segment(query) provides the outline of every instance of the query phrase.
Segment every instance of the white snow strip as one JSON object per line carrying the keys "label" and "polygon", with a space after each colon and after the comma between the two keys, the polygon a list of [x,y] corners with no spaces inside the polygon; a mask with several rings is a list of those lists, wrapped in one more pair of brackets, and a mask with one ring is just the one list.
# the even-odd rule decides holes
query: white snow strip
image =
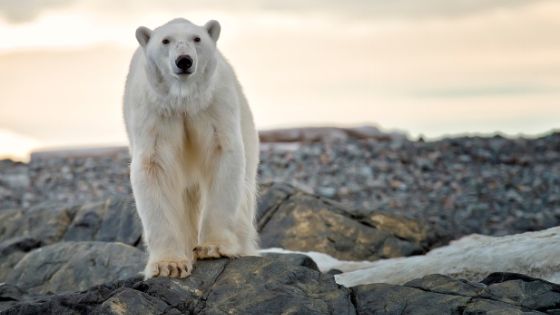
{"label": "white snow strip", "polygon": [[425,255],[382,260],[373,262],[365,261],[340,261],[324,253],[290,251],[277,248],[263,250],[260,252],[291,253],[298,253],[307,255],[315,261],[322,272],[335,268],[344,272],[335,276],[337,283],[349,287],[363,284],[378,283],[403,284],[411,280],[431,274],[442,274],[474,281],[479,281],[492,272],[510,272],[521,273],[560,284],[560,226],[545,230],[500,237],[483,236],[476,234],[464,237],[445,246],[431,251]]}
{"label": "white snow strip", "polygon": [[308,252],[297,251],[293,251],[280,248],[270,248],[266,249],[261,249],[259,253],[269,253],[292,254],[301,254],[305,255],[309,257],[316,263],[318,267],[321,272],[326,272],[332,269],[337,269],[344,272],[352,271],[366,268],[371,266],[373,262],[369,261],[349,261],[339,260],[327,254],[312,251]]}

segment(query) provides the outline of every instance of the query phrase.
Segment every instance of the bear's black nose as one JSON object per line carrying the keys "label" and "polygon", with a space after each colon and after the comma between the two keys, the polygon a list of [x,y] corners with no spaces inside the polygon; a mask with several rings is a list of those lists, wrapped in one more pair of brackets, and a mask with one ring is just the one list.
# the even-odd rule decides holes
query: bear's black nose
{"label": "bear's black nose", "polygon": [[183,71],[184,72],[186,72],[193,64],[193,59],[188,55],[182,55],[178,57],[175,62],[177,67]]}

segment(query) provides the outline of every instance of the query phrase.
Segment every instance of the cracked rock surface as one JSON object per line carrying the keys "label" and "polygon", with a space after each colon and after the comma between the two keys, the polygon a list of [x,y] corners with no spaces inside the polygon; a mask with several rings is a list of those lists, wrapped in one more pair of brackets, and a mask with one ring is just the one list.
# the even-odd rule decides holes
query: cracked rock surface
{"label": "cracked rock surface", "polygon": [[135,278],[107,283],[84,291],[54,295],[32,295],[14,286],[4,284],[0,286],[0,313],[5,314],[81,314],[91,313],[102,314],[444,314],[558,314],[560,310],[560,286],[541,280],[517,274],[497,273],[491,275],[479,283],[455,279],[446,276],[432,275],[412,281],[404,285],[374,284],[345,288],[336,284],[331,276],[309,268],[290,264],[270,258],[256,257],[246,257],[232,260],[224,259],[199,262],[191,276],[183,280],[156,278],[145,281]]}
{"label": "cracked rock surface", "polygon": [[541,280],[517,274],[505,273],[493,273],[479,283],[456,279],[440,275],[432,275],[411,281],[403,285],[377,284],[363,285],[352,288],[353,293],[356,303],[356,310],[358,314],[517,314],[560,314],[560,286]]}
{"label": "cracked rock surface", "polygon": [[[252,257],[231,260],[223,259],[198,262],[192,275],[185,280],[173,280],[162,278],[156,278],[145,281],[134,279],[118,281],[95,287],[82,292],[28,298],[17,305],[13,300],[20,298],[12,292],[12,300],[5,313],[31,314],[54,313],[60,314],[87,313],[122,314],[246,314],[293,313],[306,314],[354,314],[355,312],[350,296],[351,291],[336,284],[332,276],[326,275],[305,267],[287,264],[270,258]],[[5,298],[0,295],[0,301]]]}

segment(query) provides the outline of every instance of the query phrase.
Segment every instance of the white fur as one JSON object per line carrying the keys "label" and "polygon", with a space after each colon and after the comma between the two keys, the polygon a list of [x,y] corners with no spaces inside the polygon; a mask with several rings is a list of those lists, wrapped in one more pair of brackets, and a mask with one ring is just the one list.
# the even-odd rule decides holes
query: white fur
{"label": "white fur", "polygon": [[[145,277],[160,276],[184,277],[188,275],[196,258],[252,255],[257,254],[257,235],[254,225],[256,178],[258,159],[258,139],[251,112],[234,71],[215,46],[221,28],[215,20],[202,27],[183,19],[175,19],[152,31],[144,27],[138,28],[136,36],[140,44],[132,59],[124,93],[124,117],[130,144],[131,161],[131,182],[138,212],[142,222],[149,256]],[[189,55],[193,58],[192,74],[180,75],[174,61],[181,55]],[[169,40],[169,44],[162,44],[163,39]],[[195,36],[201,39],[198,43],[194,41]]]}
{"label": "white fur", "polygon": [[344,272],[335,276],[336,282],[347,287],[351,287],[362,284],[379,283],[401,284],[431,274],[443,274],[475,281],[479,281],[492,272],[516,272],[543,279],[560,284],[560,226],[546,230],[499,237],[476,235],[467,236],[448,245],[431,251],[425,255],[382,260],[373,262],[361,261],[341,261],[322,253],[310,252],[298,252],[275,249],[260,250],[261,252],[300,253],[310,256],[316,263],[321,271],[327,271],[331,269],[338,269]]}

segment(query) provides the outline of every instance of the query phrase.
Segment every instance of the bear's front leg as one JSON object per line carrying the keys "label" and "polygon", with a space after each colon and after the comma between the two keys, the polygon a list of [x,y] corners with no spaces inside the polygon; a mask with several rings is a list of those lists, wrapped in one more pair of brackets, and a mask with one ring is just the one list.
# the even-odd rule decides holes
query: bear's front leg
{"label": "bear's front leg", "polygon": [[236,257],[243,256],[241,243],[235,232],[236,217],[240,207],[241,197],[243,185],[243,177],[245,166],[245,159],[242,150],[242,144],[234,142],[230,150],[222,150],[218,156],[213,169],[212,181],[205,185],[207,198],[203,211],[202,222],[199,237],[199,244],[195,249],[195,255],[197,259],[225,257]]}
{"label": "bear's front leg", "polygon": [[165,165],[154,154],[147,156],[133,156],[131,167],[131,182],[138,212],[143,226],[145,240],[149,256],[147,265],[144,274],[146,279],[159,276],[181,278],[187,277],[192,272],[194,239],[189,232],[194,226],[185,212],[182,203],[182,197],[181,180],[173,163]]}

